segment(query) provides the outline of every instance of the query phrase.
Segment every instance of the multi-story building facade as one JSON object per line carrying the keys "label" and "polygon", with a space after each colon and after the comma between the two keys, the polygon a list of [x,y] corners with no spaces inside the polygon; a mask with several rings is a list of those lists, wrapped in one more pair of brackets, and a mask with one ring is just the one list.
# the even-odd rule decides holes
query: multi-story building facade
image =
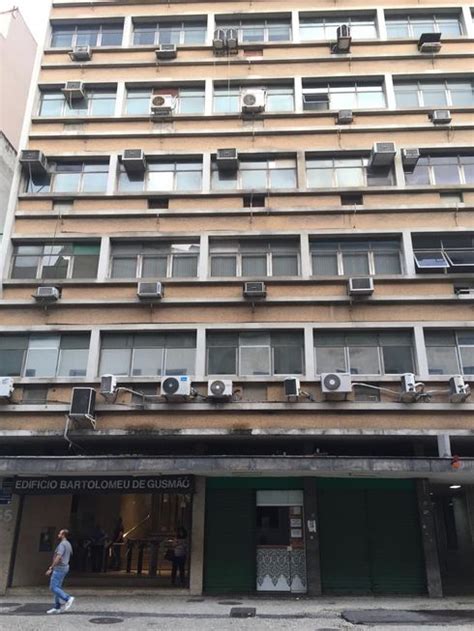
{"label": "multi-story building facade", "polygon": [[[29,118],[2,253],[0,373],[4,379],[0,418],[0,467],[6,504],[0,508],[5,534],[0,545],[2,587],[40,584],[55,527],[70,526],[76,550],[72,579],[80,583],[169,584],[171,541],[180,527],[187,529],[189,584],[192,593],[274,591],[305,593],[449,593],[472,589],[474,518],[473,406],[466,384],[474,373],[474,254],[472,116],[473,19],[467,1],[394,0],[346,2],[296,0],[290,8],[276,1],[54,1],[46,45],[32,87]],[[121,516],[126,542],[117,535]]]}

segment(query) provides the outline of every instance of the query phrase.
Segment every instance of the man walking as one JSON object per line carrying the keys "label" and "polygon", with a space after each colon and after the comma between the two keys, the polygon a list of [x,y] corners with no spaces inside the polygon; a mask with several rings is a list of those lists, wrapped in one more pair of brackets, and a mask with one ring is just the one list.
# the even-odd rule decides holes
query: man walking
{"label": "man walking", "polygon": [[[69,570],[69,561],[72,554],[72,547],[67,538],[69,534],[69,530],[63,529],[58,532],[59,542],[54,553],[52,564],[46,572],[46,576],[50,576],[50,590],[55,596],[55,606],[47,611],[47,614],[58,614],[68,610],[72,605],[74,601],[74,597],[68,594],[62,590],[62,584]],[[65,604],[61,607],[61,599]]]}

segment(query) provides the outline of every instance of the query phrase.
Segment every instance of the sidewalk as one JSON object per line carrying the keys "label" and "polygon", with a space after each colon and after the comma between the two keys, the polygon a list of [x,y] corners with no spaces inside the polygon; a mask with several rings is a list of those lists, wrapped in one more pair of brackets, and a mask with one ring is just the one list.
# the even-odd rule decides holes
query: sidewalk
{"label": "sidewalk", "polygon": [[[112,593],[101,591],[94,595],[90,589],[70,589],[77,599],[70,611],[60,615],[48,616],[44,613],[51,605],[51,597],[46,589],[11,589],[6,596],[0,598],[0,628],[5,631],[37,631],[57,629],[61,631],[96,629],[100,628],[133,631],[146,629],[164,631],[283,631],[334,631],[352,629],[390,630],[409,631],[416,629],[427,631],[440,631],[442,625],[449,631],[474,630],[474,596],[435,600],[424,598],[385,597],[317,598],[276,596],[272,597],[207,597],[175,596],[130,590]],[[390,623],[353,624],[341,616],[368,610],[380,618],[380,609],[389,610]],[[418,621],[413,623],[409,620],[414,610],[448,612],[445,618],[435,624]],[[256,617],[244,619],[229,617],[232,607],[256,607]],[[462,622],[453,618],[462,611],[467,618]],[[422,621],[423,615],[416,614]]]}

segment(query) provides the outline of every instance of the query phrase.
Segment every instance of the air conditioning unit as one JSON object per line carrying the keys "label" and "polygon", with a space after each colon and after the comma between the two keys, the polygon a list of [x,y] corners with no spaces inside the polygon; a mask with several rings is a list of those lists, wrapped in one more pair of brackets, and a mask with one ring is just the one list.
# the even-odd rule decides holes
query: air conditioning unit
{"label": "air conditioning unit", "polygon": [[249,298],[266,298],[266,287],[264,281],[249,281],[244,283],[243,292],[244,297]]}
{"label": "air conditioning unit", "polygon": [[183,376],[170,377],[166,377],[162,379],[161,384],[161,395],[167,397],[190,396],[191,392],[191,381],[189,376]]}
{"label": "air conditioning unit", "polygon": [[90,46],[76,46],[69,53],[71,60],[75,61],[80,62],[90,61],[92,57],[92,51]]}
{"label": "air conditioning unit", "polygon": [[429,117],[433,124],[438,125],[448,124],[452,122],[452,118],[449,110],[434,110],[429,116]]}
{"label": "air conditioning unit", "polygon": [[415,375],[412,373],[406,373],[401,376],[401,389],[400,400],[403,402],[416,402],[419,398],[419,393],[417,392]]}
{"label": "air conditioning unit", "polygon": [[208,380],[208,397],[217,399],[230,398],[233,393],[233,384],[232,380]]}
{"label": "air conditioning unit", "polygon": [[164,290],[163,286],[161,282],[154,282],[144,281],[138,283],[137,296],[142,300],[157,300],[162,299],[164,294]]}
{"label": "air conditioning unit", "polygon": [[458,298],[462,300],[474,300],[474,288],[464,287],[459,287],[454,289],[454,291]]}
{"label": "air conditioning unit", "polygon": [[469,384],[465,383],[463,376],[459,375],[455,375],[449,379],[449,398],[451,403],[456,403],[463,402],[467,400],[471,393],[471,389]]}
{"label": "air conditioning unit", "polygon": [[402,162],[405,172],[412,172],[415,168],[418,162],[420,155],[419,149],[402,149]]}
{"label": "air conditioning unit", "polygon": [[396,153],[396,148],[395,143],[391,142],[376,142],[373,146],[370,157],[369,162],[369,167],[385,167],[389,166],[393,163]]}
{"label": "air conditioning unit", "polygon": [[239,162],[237,149],[233,148],[225,148],[223,149],[217,149],[216,158],[216,164],[219,171],[225,171],[230,172],[238,170]]}
{"label": "air conditioning unit", "polygon": [[175,44],[161,44],[155,51],[155,53],[157,60],[166,60],[175,59],[177,56],[177,48]]}
{"label": "air conditioning unit", "polygon": [[32,173],[37,175],[44,174],[48,173],[48,163],[46,158],[42,151],[36,150],[22,150],[20,154],[19,160],[24,170],[28,173]]}
{"label": "air conditioning unit", "polygon": [[284,392],[286,397],[298,397],[300,393],[300,380],[296,377],[289,377],[284,379]]}
{"label": "air conditioning unit", "polygon": [[231,28],[226,30],[226,44],[227,50],[231,53],[237,53],[238,45],[238,33],[237,29]]}
{"label": "air conditioning unit", "polygon": [[170,94],[156,94],[151,97],[150,106],[150,110],[152,115],[159,116],[170,116],[175,108],[176,104],[176,100],[174,96]]}
{"label": "air conditioning unit", "polygon": [[441,33],[427,32],[429,33],[422,33],[419,38],[418,43],[418,50],[423,53],[436,53],[440,51],[442,46],[441,43]]}
{"label": "air conditioning unit", "polygon": [[143,149],[125,149],[122,154],[121,158],[121,162],[126,171],[130,175],[143,175],[145,172],[147,167],[145,155]]}
{"label": "air conditioning unit", "polygon": [[115,395],[117,388],[117,379],[115,375],[111,374],[106,374],[101,376],[100,389],[100,393],[105,396]]}
{"label": "air conditioning unit", "polygon": [[0,398],[5,399],[10,398],[14,391],[14,382],[12,377],[2,377],[0,380]]}
{"label": "air conditioning unit", "polygon": [[337,27],[336,33],[337,39],[336,44],[332,46],[332,51],[338,53],[349,53],[351,46],[351,30],[350,26],[346,24],[343,24]]}
{"label": "air conditioning unit", "polygon": [[340,124],[351,124],[353,121],[353,114],[352,110],[340,110],[337,115],[337,123]]}
{"label": "air conditioning unit", "polygon": [[37,302],[45,303],[49,303],[56,302],[60,297],[60,293],[58,287],[48,286],[41,286],[37,288],[34,297]]}
{"label": "air conditioning unit", "polygon": [[323,373],[321,376],[321,390],[326,400],[344,400],[348,394],[352,392],[352,388],[351,375],[347,373]]}
{"label": "air conditioning unit", "polygon": [[96,422],[95,417],[95,410],[96,392],[93,388],[87,387],[73,387],[72,392],[69,414],[68,415],[70,419],[74,421],[82,428],[91,428],[95,429]]}
{"label": "air conditioning unit", "polygon": [[85,94],[84,85],[82,81],[67,81],[62,91],[67,98],[71,101],[77,100],[81,100],[85,98]]}
{"label": "air conditioning unit", "polygon": [[372,277],[350,277],[348,283],[348,294],[351,296],[369,296],[373,294],[374,290],[374,283]]}
{"label": "air conditioning unit", "polygon": [[216,29],[214,33],[213,41],[212,43],[214,52],[217,54],[221,54],[225,52],[226,46],[226,31],[223,29]]}
{"label": "air conditioning unit", "polygon": [[246,89],[242,91],[240,99],[240,105],[242,113],[257,113],[265,111],[266,97],[266,91],[263,89]]}

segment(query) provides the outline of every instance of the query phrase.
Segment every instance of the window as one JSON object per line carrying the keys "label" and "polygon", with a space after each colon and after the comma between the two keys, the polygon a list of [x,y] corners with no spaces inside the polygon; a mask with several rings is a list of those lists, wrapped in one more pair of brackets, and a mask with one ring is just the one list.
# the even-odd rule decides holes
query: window
{"label": "window", "polygon": [[257,158],[253,159],[247,158],[242,158],[240,162],[237,172],[219,171],[215,162],[213,161],[211,174],[212,188],[216,190],[251,189],[293,189],[297,186],[296,163],[295,159],[289,159],[279,158],[273,159]]}
{"label": "window", "polygon": [[207,375],[218,375],[263,376],[285,374],[302,374],[304,362],[303,357],[303,335],[299,332],[260,332],[222,333],[207,333]]}
{"label": "window", "polygon": [[372,168],[368,166],[369,157],[349,157],[333,158],[329,157],[317,158],[310,158],[306,159],[308,188],[352,187],[375,186],[394,185],[394,176],[392,167],[384,167]]}
{"label": "window", "polygon": [[389,38],[419,38],[421,34],[432,32],[441,32],[443,37],[447,38],[458,37],[462,34],[462,29],[459,14],[451,14],[441,13],[439,14],[419,14],[386,16],[386,22],[387,34]]}
{"label": "window", "polygon": [[195,367],[196,342],[194,333],[184,331],[179,333],[107,333],[103,335],[102,339],[99,374],[113,374],[119,376],[157,376],[190,375],[194,373]]}
{"label": "window", "polygon": [[334,331],[316,331],[314,337],[316,369],[317,374],[332,372],[350,373],[356,375],[368,375],[401,374],[407,372],[414,372],[414,364],[411,332],[381,332],[359,331],[350,332]]}
{"label": "window", "polygon": [[312,261],[312,273],[316,276],[342,275],[347,276],[375,275],[386,274],[401,274],[401,261],[400,242],[396,240],[380,239],[370,241],[360,240],[347,240],[315,239],[310,242]]}
{"label": "window", "polygon": [[351,36],[355,39],[371,39],[377,37],[377,31],[375,23],[375,17],[371,15],[349,15],[345,14],[337,17],[326,17],[322,16],[304,17],[300,17],[300,36],[302,41],[315,40],[337,40],[337,28],[343,24],[348,24],[351,28]]}
{"label": "window", "polygon": [[448,233],[444,234],[424,234],[412,235],[414,255],[418,273],[428,272],[429,273],[437,272],[452,273],[467,273],[472,274],[474,271],[474,234],[470,233]]}
{"label": "window", "polygon": [[472,107],[474,104],[474,85],[472,81],[454,80],[431,80],[427,81],[407,81],[395,82],[394,87],[397,107],[401,108],[424,107]]}
{"label": "window", "polygon": [[64,95],[62,91],[42,91],[40,98],[39,112],[39,116],[46,117],[81,116],[113,116],[115,111],[116,89],[87,89],[85,98],[80,100],[75,100],[71,101]]}
{"label": "window", "polygon": [[206,19],[201,20],[172,21],[152,22],[141,22],[135,21],[134,26],[134,45],[152,46],[162,44],[191,45],[199,45],[205,43],[206,33]]}
{"label": "window", "polygon": [[468,184],[474,182],[474,154],[470,155],[426,155],[421,157],[412,173],[405,173],[405,178],[406,184],[413,185],[445,185]]}
{"label": "window", "polygon": [[52,32],[51,47],[56,48],[70,48],[78,46],[104,47],[111,46],[122,46],[123,22],[118,23],[100,24],[95,23],[85,24],[61,25],[53,25]]}
{"label": "window", "polygon": [[149,278],[196,277],[199,257],[199,243],[163,242],[120,242],[112,245],[110,277],[115,278]]}
{"label": "window", "polygon": [[270,241],[259,239],[226,240],[210,239],[210,264],[211,276],[222,277],[233,277],[237,276],[250,277],[281,276],[296,276],[299,272],[299,246],[297,240],[280,239],[274,239]]}
{"label": "window", "polygon": [[12,260],[11,279],[61,279],[96,278],[97,272],[100,244],[81,242],[79,243],[23,244],[15,245]]}
{"label": "window", "polygon": [[380,82],[355,82],[345,81],[321,84],[321,83],[316,84],[310,80],[305,80],[303,83],[303,107],[304,111],[325,110],[359,109],[384,108],[386,105],[383,84]]}
{"label": "window", "polygon": [[43,377],[84,377],[86,373],[89,344],[89,334],[77,333],[79,334],[56,334],[4,335],[0,336],[0,376]]}
{"label": "window", "polygon": [[138,191],[199,191],[202,187],[202,161],[190,160],[184,161],[154,161],[148,160],[145,174],[129,175],[121,164],[119,178],[118,187],[121,192]]}
{"label": "window", "polygon": [[128,88],[127,93],[126,108],[125,113],[129,115],[144,115],[148,116],[150,113],[150,102],[152,95],[159,94],[172,94],[175,98],[175,108],[172,114],[204,114],[204,88],[200,87],[180,87],[178,88],[162,88],[158,89],[148,88]]}
{"label": "window", "polygon": [[47,192],[64,193],[102,193],[106,191],[109,164],[105,162],[60,162],[55,163],[50,163],[50,167],[47,175],[39,175],[31,173],[27,179],[26,191],[29,193],[43,193]]}
{"label": "window", "polygon": [[238,41],[244,44],[287,41],[291,41],[291,23],[289,18],[261,18],[253,17],[249,18],[233,19],[217,18],[216,23],[216,28],[230,28],[237,29],[238,33]]}
{"label": "window", "polygon": [[270,86],[266,87],[260,86],[216,86],[214,90],[213,109],[216,114],[240,113],[240,96],[243,89],[264,89],[266,93],[266,97],[265,112],[279,112],[294,111],[294,91],[291,85]]}
{"label": "window", "polygon": [[470,375],[474,375],[474,329],[469,330],[449,331],[440,330],[436,331],[425,331],[425,341],[428,360],[429,375],[454,375],[459,374]]}

